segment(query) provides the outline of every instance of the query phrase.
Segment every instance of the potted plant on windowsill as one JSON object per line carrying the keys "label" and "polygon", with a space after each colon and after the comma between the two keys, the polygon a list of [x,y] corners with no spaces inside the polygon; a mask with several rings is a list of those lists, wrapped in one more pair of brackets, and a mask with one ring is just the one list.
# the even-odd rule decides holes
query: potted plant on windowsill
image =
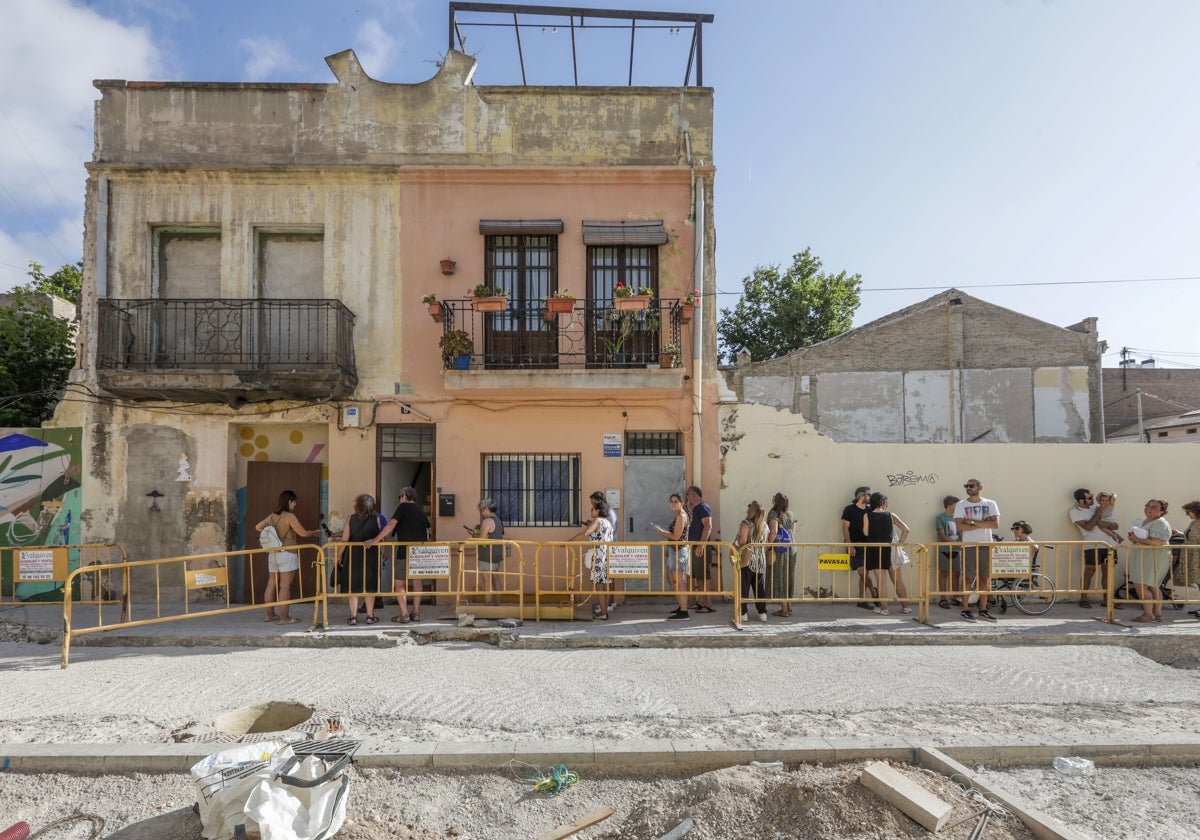
{"label": "potted plant on windowsill", "polygon": [[647,308],[653,296],[653,290],[647,287],[634,288],[619,281],[614,289],[614,297],[613,301],[614,309],[623,311],[636,310],[643,310]]}
{"label": "potted plant on windowsill", "polygon": [[445,359],[450,362],[454,370],[469,370],[470,361],[474,348],[473,342],[469,334],[463,329],[445,331],[439,341],[439,346]]}
{"label": "potted plant on windowsill", "polygon": [[681,316],[681,323],[687,324],[691,322],[693,318],[695,309],[698,303],[700,292],[697,288],[684,295],[680,302]]}
{"label": "potted plant on windowsill", "polygon": [[507,293],[498,288],[494,289],[483,283],[479,283],[470,292],[472,299],[472,308],[478,312],[497,312],[504,311],[507,307],[508,302]]}
{"label": "potted plant on windowsill", "polygon": [[575,303],[575,298],[573,294],[567,291],[559,290],[544,299],[545,303],[545,312],[547,321],[552,321],[554,315],[564,314],[568,314],[573,310]]}
{"label": "potted plant on windowsill", "polygon": [[435,294],[431,293],[425,295],[422,299],[422,303],[427,305],[429,313],[435,322],[441,323],[443,315],[442,308],[442,303],[438,301]]}
{"label": "potted plant on windowsill", "polygon": [[669,343],[660,350],[660,367],[664,369],[670,369],[675,368],[680,354],[680,349],[678,345],[673,343]]}

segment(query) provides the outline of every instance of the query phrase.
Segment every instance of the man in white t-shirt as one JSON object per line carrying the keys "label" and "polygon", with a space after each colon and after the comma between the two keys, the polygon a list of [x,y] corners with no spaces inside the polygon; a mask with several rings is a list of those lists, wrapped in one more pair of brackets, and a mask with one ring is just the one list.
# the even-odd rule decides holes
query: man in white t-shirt
{"label": "man in white t-shirt", "polygon": [[[1102,508],[1093,501],[1093,494],[1087,488],[1079,488],[1074,493],[1075,504],[1069,512],[1069,519],[1079,530],[1081,540],[1104,544],[1091,546],[1083,550],[1082,582],[1081,589],[1087,590],[1098,569],[1100,573],[1101,588],[1107,590],[1107,561],[1110,547],[1116,545],[1116,541],[1101,527],[1101,522],[1111,511],[1111,507]],[[1090,608],[1092,604],[1086,594],[1082,594],[1079,603],[1079,607]]]}
{"label": "man in white t-shirt", "polygon": [[[997,621],[987,610],[990,585],[990,547],[993,537],[993,530],[999,526],[999,509],[995,501],[981,497],[983,485],[978,479],[970,479],[963,485],[968,497],[956,503],[954,511],[955,522],[963,547],[963,581],[977,580],[976,588],[980,591],[978,617],[991,623]],[[970,610],[969,593],[964,592],[962,596],[963,608],[961,615],[964,620],[975,622],[975,617]]]}

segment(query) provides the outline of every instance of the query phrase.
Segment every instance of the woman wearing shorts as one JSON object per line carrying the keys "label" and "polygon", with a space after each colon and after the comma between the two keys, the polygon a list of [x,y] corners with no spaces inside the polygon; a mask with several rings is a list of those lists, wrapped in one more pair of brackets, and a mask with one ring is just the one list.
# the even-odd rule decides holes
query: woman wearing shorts
{"label": "woman wearing shorts", "polygon": [[[484,604],[491,606],[499,605],[498,588],[503,585],[503,574],[502,570],[506,547],[498,544],[484,545],[477,546],[477,588],[485,593]],[[504,539],[504,525],[498,516],[497,503],[490,498],[485,498],[477,505],[481,516],[477,538],[486,541],[499,541]]]}
{"label": "woman wearing shorts", "polygon": [[[691,618],[688,609],[688,581],[690,573],[690,551],[686,546],[672,545],[664,549],[666,570],[672,575],[676,591],[678,607],[668,615],[668,620],[685,620]],[[678,494],[670,494],[669,502],[674,519],[670,529],[663,528],[655,523],[651,526],[654,531],[674,543],[682,542],[686,537],[689,519],[682,496]]]}
{"label": "woman wearing shorts", "polygon": [[288,603],[281,604],[277,616],[272,606],[277,601],[290,601],[291,586],[299,567],[299,555],[293,550],[301,538],[317,537],[318,531],[304,528],[294,513],[298,500],[297,494],[290,490],[285,490],[280,494],[277,506],[273,513],[258,523],[254,528],[260,533],[266,526],[274,526],[284,547],[268,554],[268,579],[263,598],[266,608],[265,622],[279,621],[284,624],[298,623],[298,619],[289,616]]}

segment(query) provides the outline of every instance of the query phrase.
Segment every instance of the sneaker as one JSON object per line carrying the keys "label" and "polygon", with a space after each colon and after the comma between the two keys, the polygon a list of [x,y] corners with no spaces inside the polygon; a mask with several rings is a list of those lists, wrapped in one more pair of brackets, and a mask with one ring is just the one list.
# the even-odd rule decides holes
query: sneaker
{"label": "sneaker", "polygon": [[874,608],[874,614],[885,615],[890,615],[890,611],[878,606]]}
{"label": "sneaker", "polygon": [[690,619],[690,615],[688,611],[684,610],[677,610],[668,615],[667,620],[686,620]]}
{"label": "sneaker", "polygon": [[910,606],[904,606],[899,610],[903,614],[912,614],[913,610]]}
{"label": "sneaker", "polygon": [[992,623],[994,623],[998,620],[990,614],[987,610],[979,610],[978,614],[979,618]]}
{"label": "sneaker", "polygon": [[960,614],[963,619],[967,621],[972,623],[976,621],[975,617],[970,610],[963,610]]}
{"label": "sneaker", "polygon": [[768,617],[766,613],[759,613],[758,618],[760,622],[768,622]]}
{"label": "sneaker", "polygon": [[856,603],[857,607],[869,610],[873,609],[869,602],[861,601]]}

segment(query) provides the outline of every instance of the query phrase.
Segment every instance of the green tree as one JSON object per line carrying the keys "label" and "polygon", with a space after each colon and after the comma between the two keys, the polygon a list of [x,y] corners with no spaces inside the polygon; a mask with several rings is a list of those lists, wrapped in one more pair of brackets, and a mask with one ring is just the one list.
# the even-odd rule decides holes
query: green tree
{"label": "green tree", "polygon": [[36,427],[51,417],[74,363],[74,329],[71,323],[54,317],[51,303],[41,295],[54,294],[78,301],[81,277],[78,266],[65,265],[51,275],[45,275],[40,265],[32,261],[29,272],[32,282],[12,289],[8,306],[0,306],[0,427]]}
{"label": "green tree", "polygon": [[31,261],[28,274],[33,281],[25,287],[36,293],[51,294],[76,304],[78,303],[82,285],[82,260],[74,265],[65,264],[51,275],[46,275],[41,265],[35,261]]}
{"label": "green tree", "polygon": [[842,272],[836,275],[823,273],[821,260],[807,248],[794,256],[792,265],[782,274],[778,265],[756,267],[751,275],[744,278],[742,295],[735,308],[721,308],[717,328],[724,360],[732,362],[739,351],[748,350],[753,360],[766,360],[838,335],[850,329],[854,314],[860,303],[861,275]]}

